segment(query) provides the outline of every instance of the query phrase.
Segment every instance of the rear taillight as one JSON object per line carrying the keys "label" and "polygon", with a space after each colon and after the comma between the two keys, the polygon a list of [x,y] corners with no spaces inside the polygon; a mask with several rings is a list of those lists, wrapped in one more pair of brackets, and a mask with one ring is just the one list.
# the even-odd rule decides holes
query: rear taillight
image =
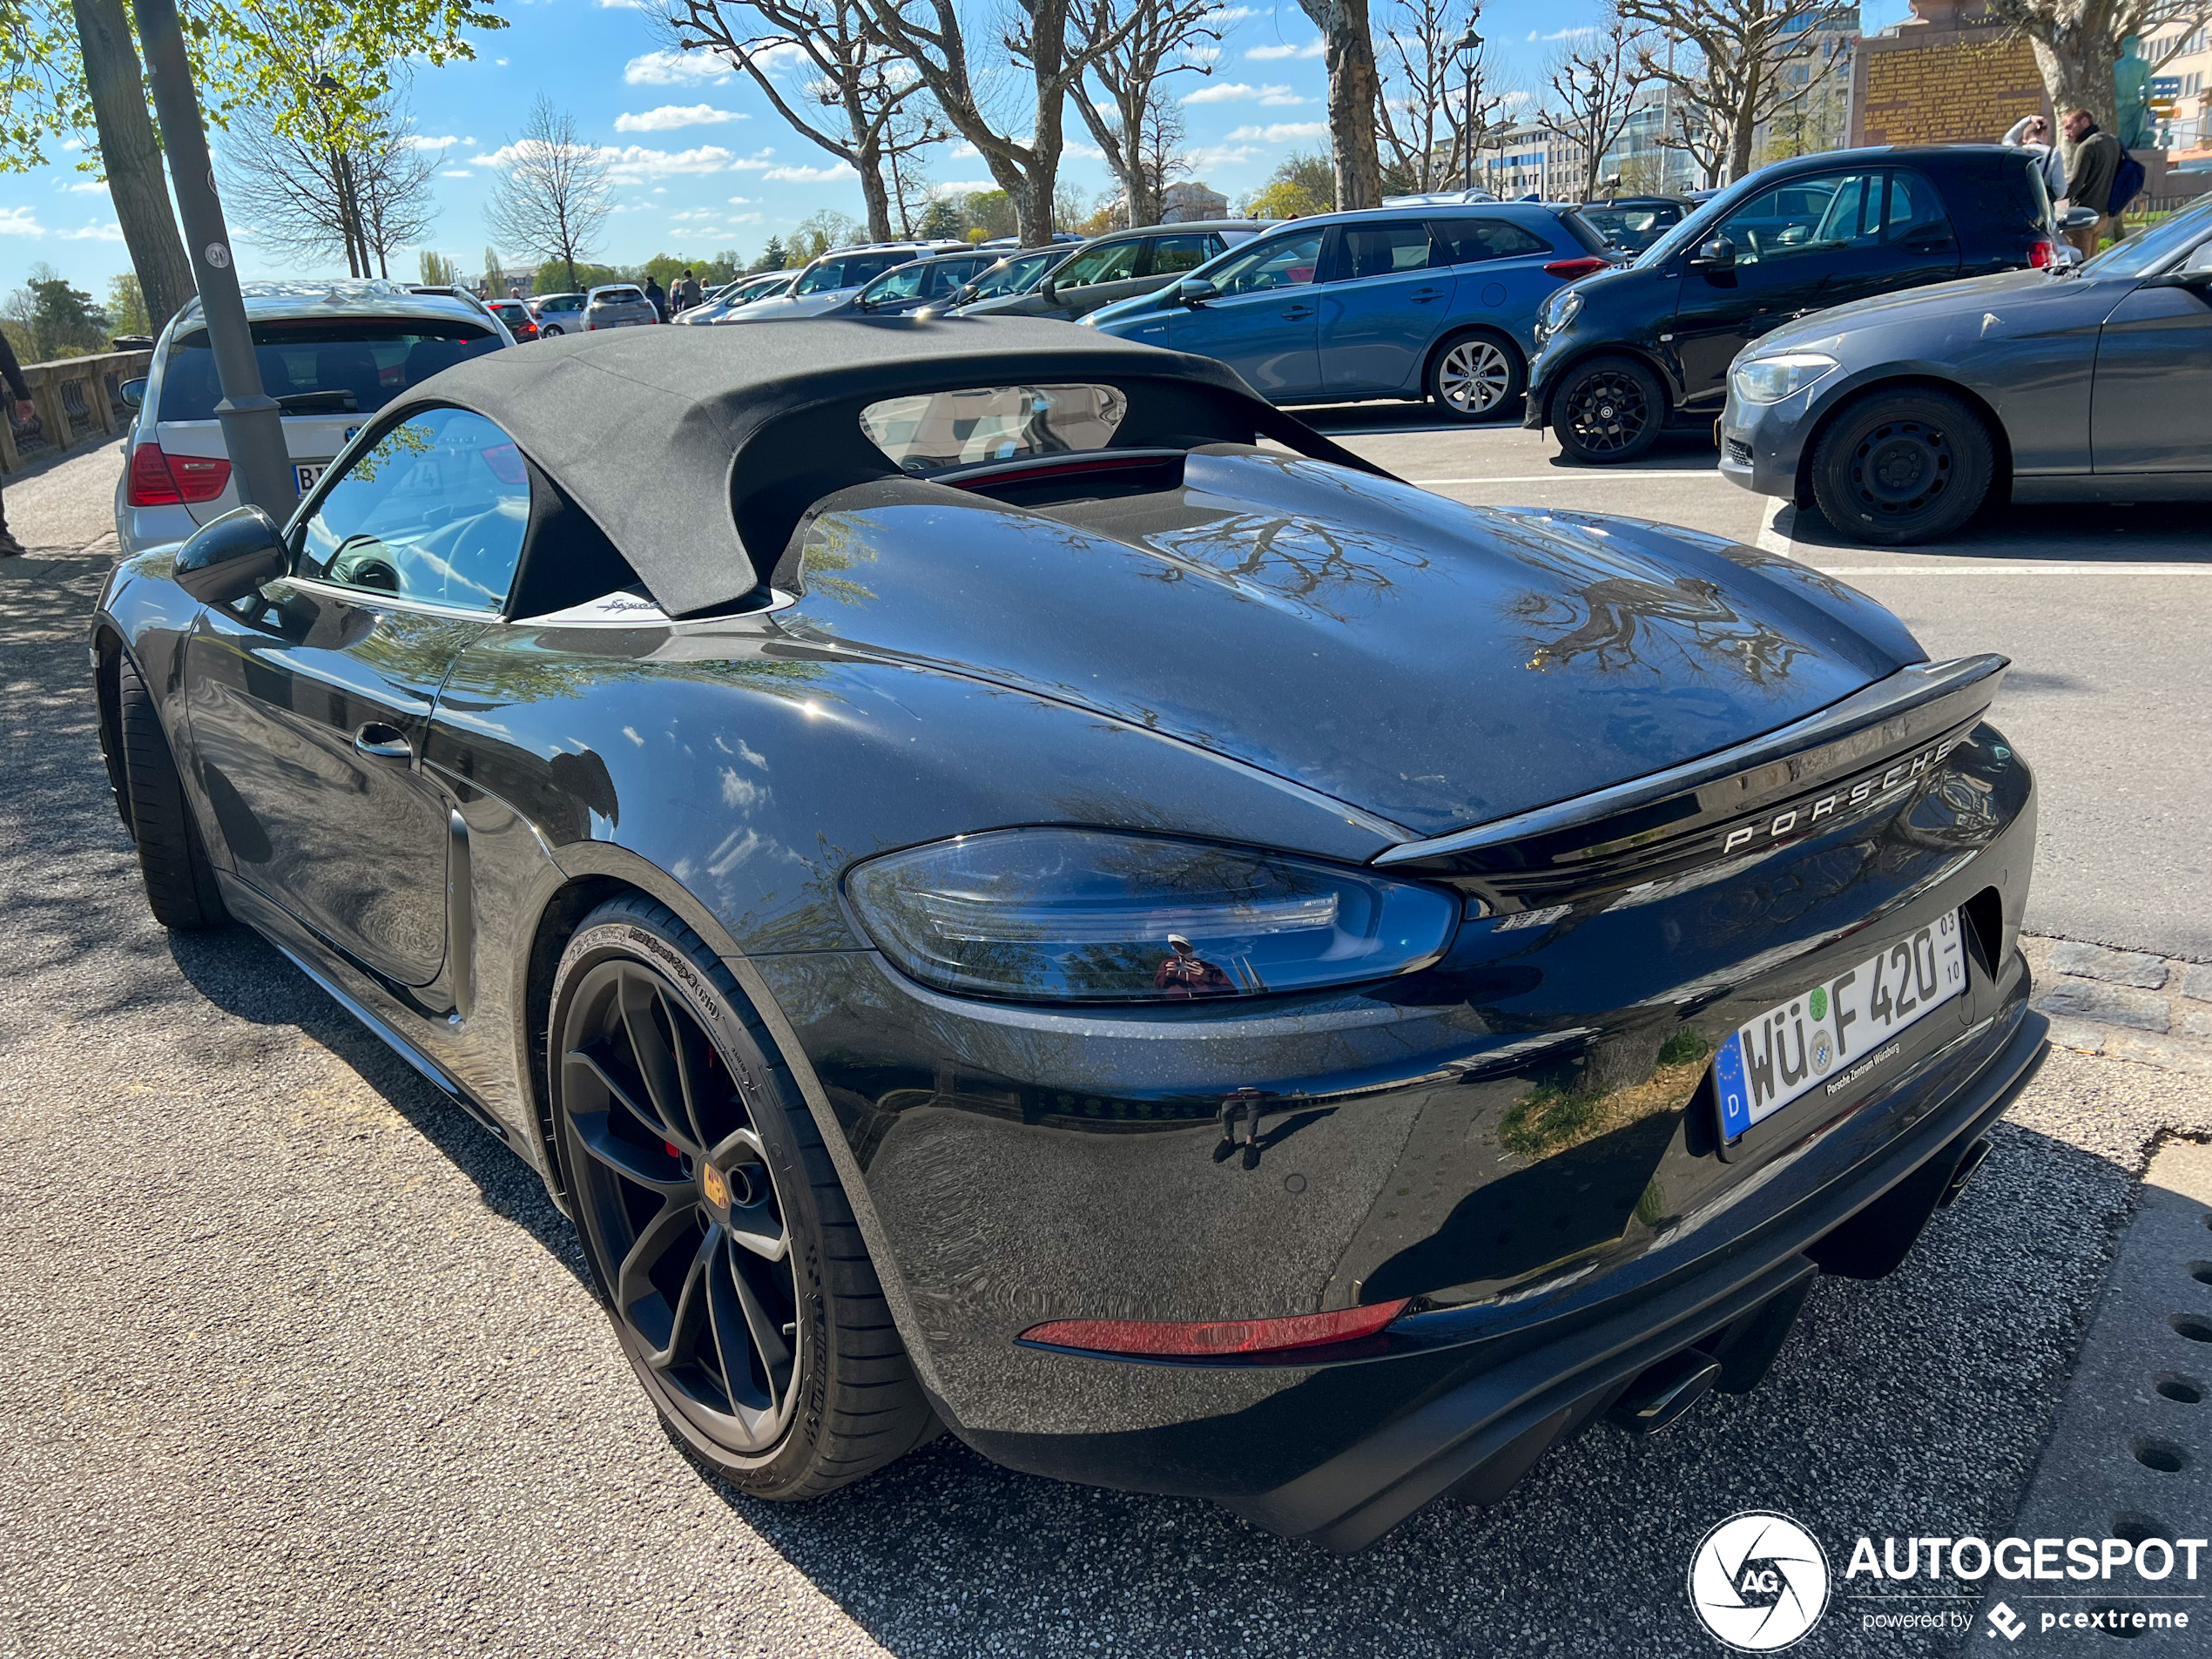
{"label": "rear taillight", "polygon": [[225,458],[192,455],[166,455],[154,441],[137,444],[132,455],[126,494],[126,503],[133,507],[206,502],[220,496],[228,484],[232,464]]}
{"label": "rear taillight", "polygon": [[2057,251],[2054,244],[2048,240],[2039,240],[2030,246],[2027,255],[2029,266],[2033,268],[2047,268],[2056,263]]}
{"label": "rear taillight", "polygon": [[1611,261],[1602,257],[1592,255],[1548,263],[1543,268],[1546,273],[1564,280],[1575,280],[1610,268]]}
{"label": "rear taillight", "polygon": [[1197,1322],[1159,1322],[1118,1320],[1062,1320],[1039,1325],[1022,1332],[1022,1342],[1096,1352],[1147,1357],[1223,1358],[1264,1355],[1354,1342],[1378,1334],[1406,1308],[1407,1298],[1390,1302],[1312,1315],[1248,1320]]}

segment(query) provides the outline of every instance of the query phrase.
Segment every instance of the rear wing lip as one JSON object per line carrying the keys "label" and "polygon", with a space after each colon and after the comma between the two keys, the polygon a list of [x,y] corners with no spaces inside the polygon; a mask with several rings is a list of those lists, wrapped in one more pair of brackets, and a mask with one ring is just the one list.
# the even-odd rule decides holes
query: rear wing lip
{"label": "rear wing lip", "polygon": [[1912,664],[1803,718],[1736,745],[1608,788],[1443,835],[1393,846],[1370,860],[1376,867],[1392,867],[1453,860],[1541,837],[1618,845],[1622,838],[1671,838],[1703,821],[1715,824],[1812,789],[1972,721],[1991,705],[2010,659],[1989,653],[1942,662]]}

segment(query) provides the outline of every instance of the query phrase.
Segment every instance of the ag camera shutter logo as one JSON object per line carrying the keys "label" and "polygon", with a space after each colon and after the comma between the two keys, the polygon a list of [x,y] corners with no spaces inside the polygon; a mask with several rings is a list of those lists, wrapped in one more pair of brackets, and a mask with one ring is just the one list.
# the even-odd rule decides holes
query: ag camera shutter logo
{"label": "ag camera shutter logo", "polygon": [[1690,1605],[1707,1630],[1725,1646],[1741,1652],[1768,1653],[1787,1648],[1806,1635],[1824,1615],[1830,1597],[1831,1573],[1823,1548],[1808,1533],[1788,1517],[1764,1512],[1745,1512],[1725,1520],[1707,1533],[1692,1557],[1688,1586]]}

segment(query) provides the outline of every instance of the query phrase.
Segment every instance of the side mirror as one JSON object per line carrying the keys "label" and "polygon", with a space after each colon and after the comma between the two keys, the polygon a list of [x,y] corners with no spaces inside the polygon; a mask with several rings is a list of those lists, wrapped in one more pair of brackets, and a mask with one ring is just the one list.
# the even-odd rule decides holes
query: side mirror
{"label": "side mirror", "polygon": [[139,377],[121,382],[118,389],[121,401],[133,409],[142,407],[148,384],[147,377]]}
{"label": "side mirror", "polygon": [[1173,296],[1177,302],[1195,309],[1220,296],[1216,284],[1210,280],[1200,277],[1186,277],[1175,285]]}
{"label": "side mirror", "polygon": [[1706,241],[1689,262],[1692,265],[1704,269],[1723,271],[1732,270],[1737,263],[1737,252],[1732,240],[1724,235],[1716,235]]}
{"label": "side mirror", "polygon": [[2067,208],[2058,218],[2058,226],[2060,230],[2068,232],[2085,229],[2097,223],[2101,216],[2093,208],[2084,206],[2073,206]]}
{"label": "side mirror", "polygon": [[205,525],[181,546],[172,571],[177,583],[196,600],[207,604],[222,604],[241,597],[286,574],[291,562],[281,529],[265,509],[244,505]]}

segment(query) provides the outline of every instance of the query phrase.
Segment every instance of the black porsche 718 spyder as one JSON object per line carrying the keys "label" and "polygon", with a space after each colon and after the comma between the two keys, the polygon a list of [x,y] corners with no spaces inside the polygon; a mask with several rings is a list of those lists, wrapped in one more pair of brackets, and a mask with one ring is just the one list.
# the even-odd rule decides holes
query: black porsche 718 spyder
{"label": "black porsche 718 spyder", "polygon": [[1603,1418],[1642,1432],[1764,1374],[1817,1272],[1886,1273],[1986,1151],[1983,1136],[2044,1052],[2015,941],[2033,856],[2031,774],[1985,717],[2003,659],[1932,662],[1889,613],[1816,570],[1713,538],[1598,514],[1468,509],[1396,481],[1262,401],[1218,364],[1033,321],[898,321],[589,336],[456,366],[380,412],[282,528],[248,507],[114,571],[91,631],[105,755],[157,917],[172,927],[248,923],[538,1170],[579,1229],[617,1333],[656,1406],[699,1457],[760,1496],[803,1498],[871,1472],[944,1426],[1007,1466],[1128,1489],[1210,1496],[1273,1530],[1357,1548],[1436,1496],[1494,1501],[1554,1441]]}

